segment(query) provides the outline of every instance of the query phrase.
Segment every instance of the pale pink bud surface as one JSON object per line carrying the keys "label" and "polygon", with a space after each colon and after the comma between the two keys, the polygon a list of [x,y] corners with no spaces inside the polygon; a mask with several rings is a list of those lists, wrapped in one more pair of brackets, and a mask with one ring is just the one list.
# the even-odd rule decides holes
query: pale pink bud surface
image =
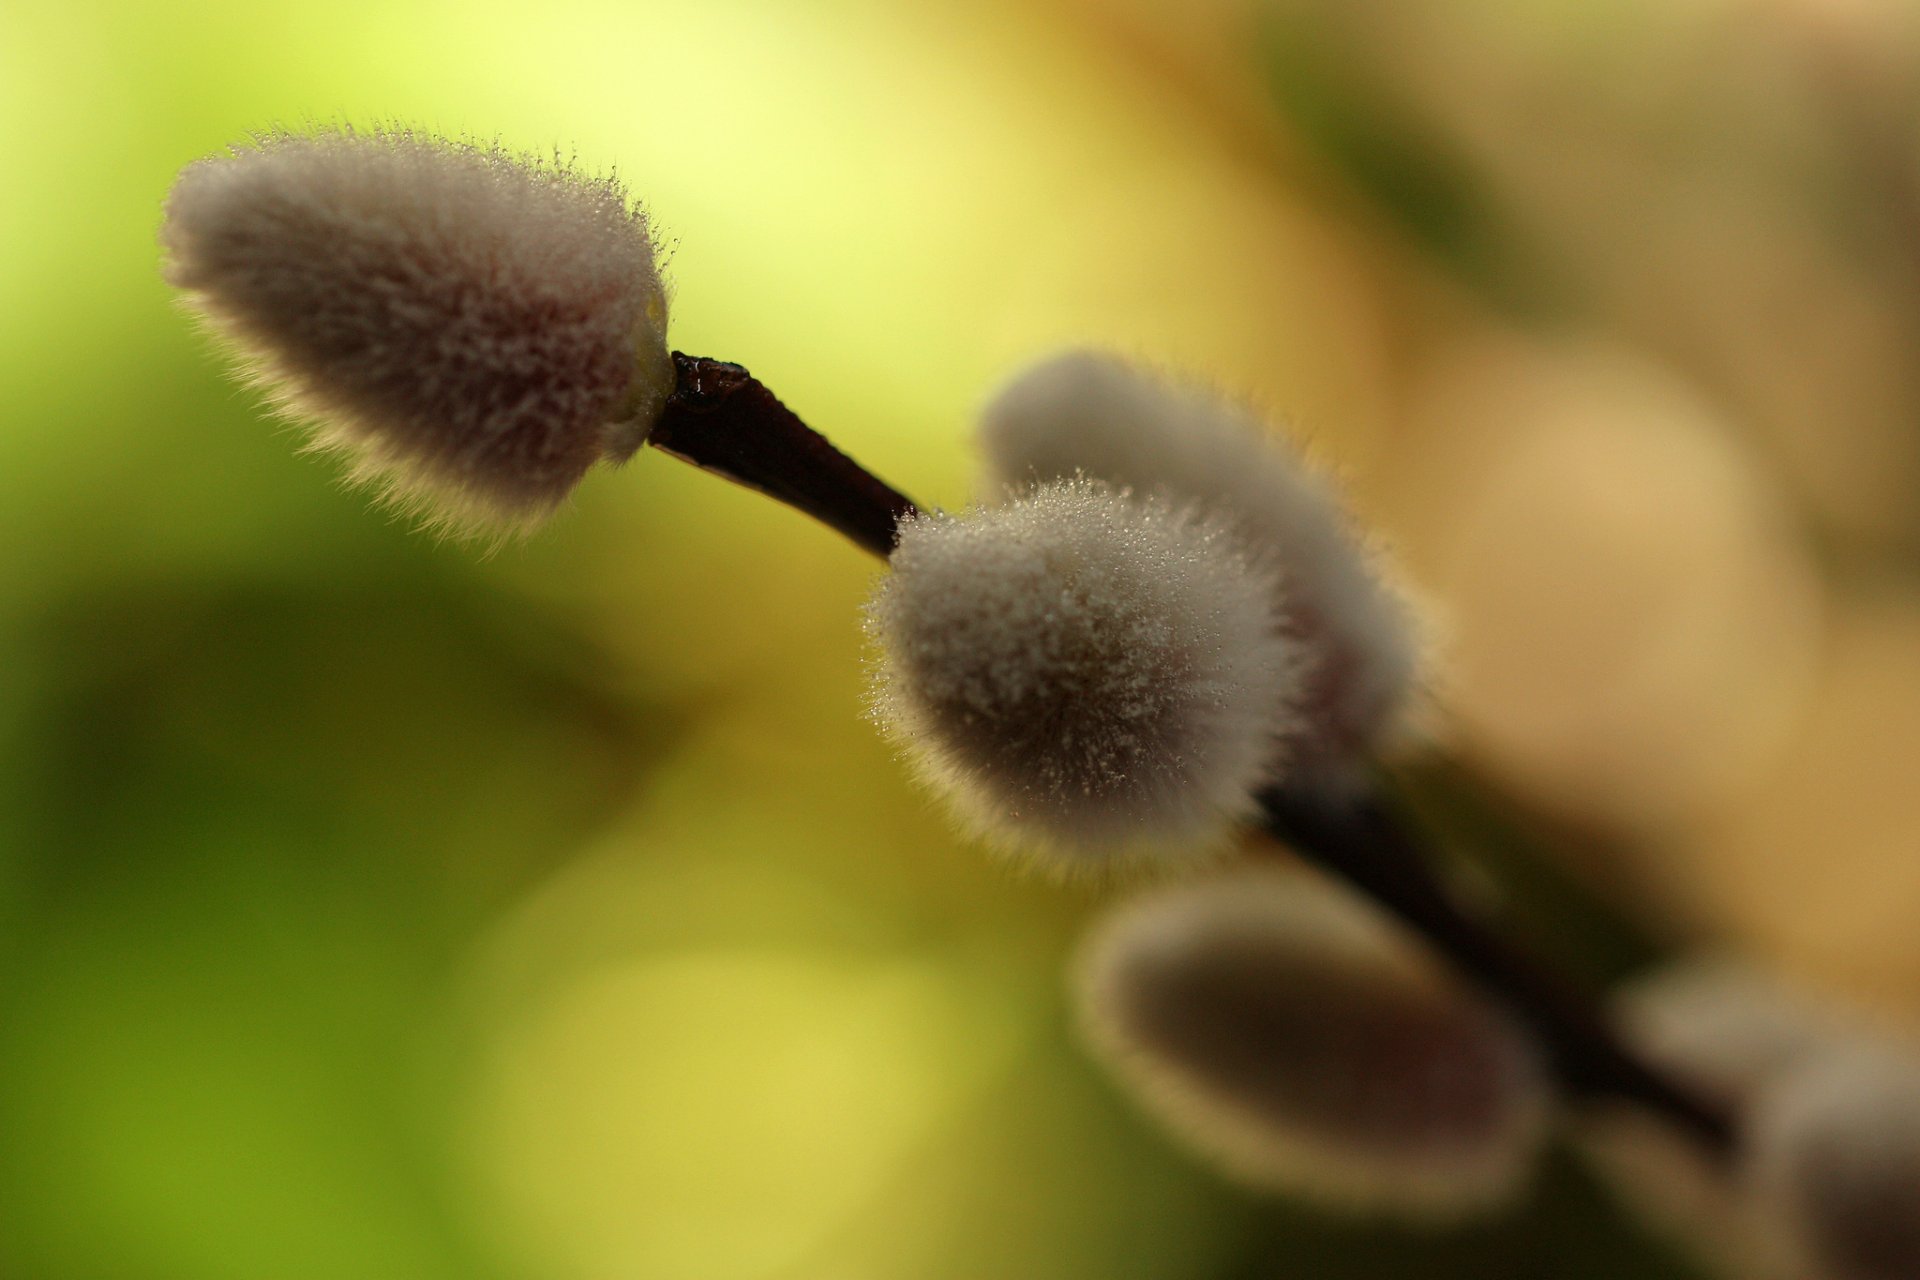
{"label": "pale pink bud surface", "polygon": [[1545,1070],[1532,1043],[1503,1014],[1451,979],[1428,954],[1371,905],[1310,874],[1262,866],[1152,893],[1122,907],[1099,926],[1083,950],[1077,985],[1084,1028],[1092,1045],[1144,1108],[1184,1142],[1248,1185],[1351,1209],[1427,1219],[1454,1217],[1499,1206],[1521,1190],[1540,1144],[1551,1101]]}
{"label": "pale pink bud surface", "polygon": [[241,355],[281,408],[312,424],[315,445],[349,455],[354,476],[453,525],[530,523],[558,506],[595,461],[622,461],[643,442],[673,384],[665,342],[666,300],[646,222],[617,182],[486,147],[404,131],[273,133],[186,167],[168,197],[162,232],[166,277]]}
{"label": "pale pink bud surface", "polygon": [[1254,793],[1276,775],[1296,681],[1293,646],[1274,611],[1275,584],[1226,528],[1174,507],[1088,481],[1045,486],[1001,507],[909,519],[868,610],[869,633],[878,651],[874,711],[881,726],[974,830],[1068,870],[1104,868],[1126,858],[1192,856],[1218,843],[1255,811]]}
{"label": "pale pink bud surface", "polygon": [[1407,699],[1418,673],[1413,623],[1402,600],[1386,585],[1377,560],[1356,533],[1327,480],[1252,413],[1196,388],[1167,383],[1113,356],[1075,351],[1040,363],[1015,378],[985,410],[982,436],[995,492],[1080,474],[1193,503],[1241,528],[1252,550],[1271,559],[1280,572],[1290,624],[1313,652],[1314,668],[1305,673],[1301,751],[1342,757],[1370,747]]}

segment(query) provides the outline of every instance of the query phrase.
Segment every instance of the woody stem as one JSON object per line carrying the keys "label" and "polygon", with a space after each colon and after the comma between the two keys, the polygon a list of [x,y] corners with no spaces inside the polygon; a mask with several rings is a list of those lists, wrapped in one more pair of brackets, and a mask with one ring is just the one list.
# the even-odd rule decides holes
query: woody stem
{"label": "woody stem", "polygon": [[[1380,795],[1297,783],[1273,787],[1261,797],[1265,827],[1307,859],[1380,905],[1421,936],[1463,976],[1508,1009],[1543,1045],[1556,1076],[1570,1096],[1623,1098],[1664,1116],[1716,1154],[1730,1155],[1734,1139],[1730,1117],[1641,1058],[1606,1022],[1595,1000],[1521,948],[1446,890],[1428,849]],[[766,494],[827,524],[875,556],[890,557],[899,523],[917,512],[916,505],[828,443],[739,365],[674,352],[677,383],[647,443],[711,472]]]}

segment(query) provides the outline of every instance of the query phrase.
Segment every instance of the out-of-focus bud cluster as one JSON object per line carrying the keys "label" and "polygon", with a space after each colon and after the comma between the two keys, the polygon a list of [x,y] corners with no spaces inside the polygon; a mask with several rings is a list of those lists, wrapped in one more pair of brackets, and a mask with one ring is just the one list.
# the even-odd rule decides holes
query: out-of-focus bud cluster
{"label": "out-of-focus bud cluster", "polygon": [[1807,992],[1794,991],[1730,960],[1684,962],[1622,993],[1619,1018],[1653,1060],[1725,1104],[1739,1125],[1732,1162],[1719,1165],[1643,1118],[1610,1111],[1583,1118],[1583,1147],[1626,1204],[1724,1273],[1744,1280],[1901,1280],[1920,1275],[1920,1047],[1900,1041]]}
{"label": "out-of-focus bud cluster", "polygon": [[1432,306],[1389,340],[1394,412],[1384,430],[1362,413],[1340,428],[1368,466],[1366,498],[1446,628],[1445,724],[1450,744],[1514,803],[1567,838],[1556,843],[1589,876],[1696,936],[1732,937],[1862,992],[1911,1001],[1920,952],[1908,905],[1920,894],[1920,818],[1907,783],[1920,719],[1920,656],[1911,573],[1920,541],[1920,364],[1910,357],[1920,339],[1920,7],[1894,0],[1731,0],[1727,3],[1516,5],[1490,0],[1405,0],[1390,11],[1333,0],[1219,0],[1199,6],[1096,0],[1099,15],[1207,107],[1226,137],[1266,126],[1283,169],[1304,161],[1370,205],[1395,232],[1373,240],[1403,316],[1409,294]]}

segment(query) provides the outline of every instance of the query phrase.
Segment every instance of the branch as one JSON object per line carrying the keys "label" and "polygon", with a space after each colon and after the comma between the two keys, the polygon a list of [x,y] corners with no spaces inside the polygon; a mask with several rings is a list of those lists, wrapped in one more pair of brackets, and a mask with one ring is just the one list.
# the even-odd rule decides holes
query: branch
{"label": "branch", "polygon": [[1402,817],[1374,794],[1350,796],[1320,788],[1308,789],[1281,785],[1261,796],[1265,829],[1326,872],[1352,885],[1413,929],[1460,972],[1509,1009],[1546,1048],[1553,1071],[1571,1097],[1618,1097],[1662,1114],[1722,1158],[1733,1154],[1733,1122],[1720,1107],[1676,1082],[1635,1053],[1609,1024],[1593,999],[1496,930],[1445,889],[1429,855]]}
{"label": "branch", "polygon": [[703,469],[758,491],[823,522],[883,560],[891,554],[897,522],[916,513],[915,504],[859,466],[803,422],[742,366],[673,352],[677,382],[647,443]]}

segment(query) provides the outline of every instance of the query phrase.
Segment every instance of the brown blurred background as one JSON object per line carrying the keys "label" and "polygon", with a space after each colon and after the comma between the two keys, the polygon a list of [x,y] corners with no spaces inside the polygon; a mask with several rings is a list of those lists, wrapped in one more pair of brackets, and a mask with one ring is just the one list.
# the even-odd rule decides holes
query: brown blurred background
{"label": "brown blurred background", "polygon": [[882,1280],[1687,1275],[1563,1159],[1511,1219],[1436,1237],[1338,1221],[1229,1190],[1139,1121],[1072,1045],[1058,971],[1099,892],[1024,879],[960,842],[864,725],[858,608],[875,568],[823,529],[657,456],[595,479],[547,532],[491,554],[418,536],[367,506],[231,383],[159,283],[153,229],[172,173],[257,126],[404,121],[617,167],[672,241],[676,346],[745,363],[842,446],[929,503],[971,496],[970,416],[1004,376],[1062,344],[1110,344],[1259,400],[1332,465],[1432,616],[1433,692],[1408,766],[1451,754],[1582,890],[1668,945],[1737,944],[1894,1018],[1920,1023],[1919,595],[1920,11],[1880,0],[1042,0],[904,4],[843,0],[500,4],[412,0],[279,7],[19,0],[0,16],[0,700],[0,1274],[25,1280],[492,1277],[508,1280]]}

